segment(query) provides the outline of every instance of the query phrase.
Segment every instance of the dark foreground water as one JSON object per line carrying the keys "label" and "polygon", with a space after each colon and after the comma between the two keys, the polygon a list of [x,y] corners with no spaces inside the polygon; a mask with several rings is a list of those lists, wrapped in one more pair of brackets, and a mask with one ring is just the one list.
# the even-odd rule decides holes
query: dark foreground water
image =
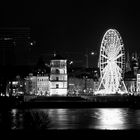
{"label": "dark foreground water", "polygon": [[82,109],[23,109],[0,110],[0,129],[19,130],[32,130],[51,129],[56,130],[79,129],[83,129],[104,130],[123,130],[136,129],[140,129],[140,109],[134,110],[136,109],[122,108],[86,108]]}

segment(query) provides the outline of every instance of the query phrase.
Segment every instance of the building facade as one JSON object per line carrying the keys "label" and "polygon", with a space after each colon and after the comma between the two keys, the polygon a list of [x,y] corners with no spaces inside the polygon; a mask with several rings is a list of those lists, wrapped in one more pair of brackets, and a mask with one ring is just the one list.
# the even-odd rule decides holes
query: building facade
{"label": "building facade", "polygon": [[137,95],[140,95],[140,74],[137,74]]}
{"label": "building facade", "polygon": [[50,85],[49,76],[37,76],[37,95],[45,96],[49,96],[50,94]]}
{"label": "building facade", "polygon": [[25,87],[26,91],[26,94],[32,95],[43,96],[48,96],[50,93],[50,84],[49,77],[48,75],[42,76],[36,76],[31,75],[27,76],[25,84],[26,86],[25,85],[26,89]]}
{"label": "building facade", "polygon": [[126,78],[124,82],[125,82],[126,87],[129,94],[136,94],[136,88],[137,84],[136,86],[137,82],[135,77],[132,78]]}
{"label": "building facade", "polygon": [[26,94],[31,95],[36,95],[37,93],[37,77],[30,74],[30,75],[25,78],[25,88]]}

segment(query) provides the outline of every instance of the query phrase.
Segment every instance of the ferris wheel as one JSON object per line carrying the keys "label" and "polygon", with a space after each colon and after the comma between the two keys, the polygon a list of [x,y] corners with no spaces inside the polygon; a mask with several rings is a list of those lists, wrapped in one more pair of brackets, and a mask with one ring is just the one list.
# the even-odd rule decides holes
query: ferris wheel
{"label": "ferris wheel", "polygon": [[99,63],[101,79],[97,93],[109,94],[122,93],[127,93],[127,90],[123,80],[123,76],[125,68],[125,56],[124,45],[121,37],[118,31],[114,29],[109,29],[104,35],[102,40],[100,50]]}

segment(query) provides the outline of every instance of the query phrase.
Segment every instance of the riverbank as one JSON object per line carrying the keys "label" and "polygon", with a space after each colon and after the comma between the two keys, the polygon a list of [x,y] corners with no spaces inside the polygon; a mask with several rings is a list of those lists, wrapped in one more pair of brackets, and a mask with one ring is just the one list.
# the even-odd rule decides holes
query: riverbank
{"label": "riverbank", "polygon": [[106,108],[104,107],[111,108],[123,107],[126,108],[140,108],[140,96],[116,95],[109,95],[107,96],[89,96],[71,97],[40,97],[33,99],[32,100],[28,102],[24,102],[24,103],[20,105],[20,107],[31,108],[66,108],[94,108],[99,107]]}
{"label": "riverbank", "polygon": [[0,108],[98,108],[96,107],[104,108],[122,108],[120,107],[127,108],[140,108],[140,96],[126,96],[119,95],[115,96],[94,96],[82,97],[84,96],[78,97],[40,97],[29,100],[31,101],[26,102],[21,98],[6,98],[0,99]]}

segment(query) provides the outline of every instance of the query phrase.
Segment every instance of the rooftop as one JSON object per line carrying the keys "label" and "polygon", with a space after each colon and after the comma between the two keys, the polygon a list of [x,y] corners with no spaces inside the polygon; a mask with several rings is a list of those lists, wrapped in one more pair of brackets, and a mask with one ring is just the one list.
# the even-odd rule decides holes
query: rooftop
{"label": "rooftop", "polygon": [[54,56],[50,59],[53,60],[65,60],[67,59],[58,54],[54,54]]}

